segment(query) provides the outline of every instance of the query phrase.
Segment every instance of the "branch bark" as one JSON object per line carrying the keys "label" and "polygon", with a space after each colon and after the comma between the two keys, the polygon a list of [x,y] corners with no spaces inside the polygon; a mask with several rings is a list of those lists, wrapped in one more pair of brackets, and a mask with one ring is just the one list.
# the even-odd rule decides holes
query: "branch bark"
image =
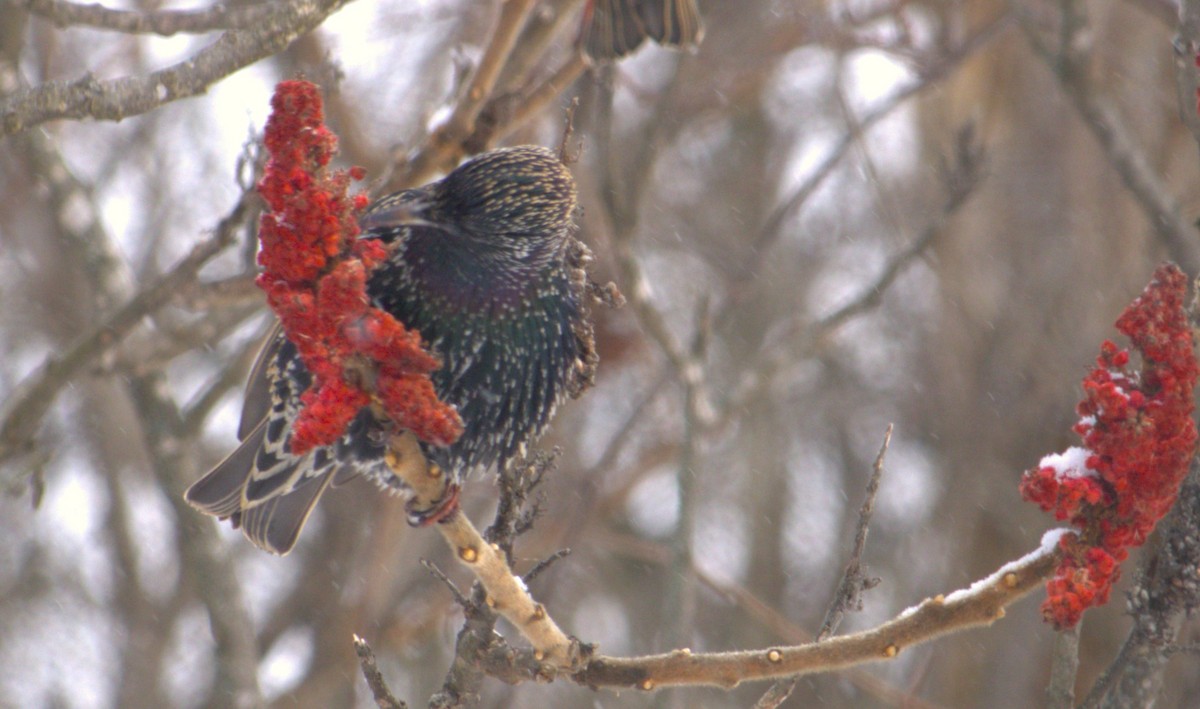
{"label": "branch bark", "polygon": [[[523,581],[514,575],[499,544],[488,543],[462,511],[456,508],[449,516],[435,525],[460,562],[473,573],[486,590],[486,604],[511,622],[534,647],[536,660],[548,663],[547,673],[552,677],[556,669],[575,669],[580,659],[579,644],[566,636],[541,604],[534,601]],[[387,459],[389,467],[413,490],[407,505],[408,509],[420,511],[433,510],[442,506],[448,495],[456,494],[448,475],[435,466],[428,465],[421,453],[417,440],[411,433],[406,432],[390,438]]]}
{"label": "branch bark", "polygon": [[117,121],[147,112],[167,103],[204,93],[211,85],[244,67],[280,52],[299,37],[313,30],[349,0],[290,0],[275,7],[274,11],[248,28],[226,31],[213,43],[186,61],[147,74],[100,81],[89,73],[73,81],[51,81],[12,93],[0,106],[0,137],[17,133],[51,120],[68,118]]}
{"label": "branch bark", "polygon": [[711,686],[731,688],[747,680],[760,680],[835,670],[867,662],[893,659],[905,648],[926,642],[943,635],[972,627],[989,625],[1004,616],[1005,608],[1043,584],[1057,565],[1058,554],[1056,544],[1044,546],[1000,569],[966,589],[928,599],[874,629],[804,645],[736,652],[698,654],[682,649],[659,655],[627,658],[596,656],[572,677],[575,681],[593,688],[605,687],[650,690],[673,686]]}
{"label": "branch bark", "polygon": [[269,18],[277,10],[273,3],[230,7],[219,4],[204,9],[141,11],[112,9],[96,4],[82,4],[58,0],[18,0],[15,4],[61,28],[71,26],[84,26],[127,33],[144,33],[170,36],[179,33],[199,33],[235,29],[246,29]]}

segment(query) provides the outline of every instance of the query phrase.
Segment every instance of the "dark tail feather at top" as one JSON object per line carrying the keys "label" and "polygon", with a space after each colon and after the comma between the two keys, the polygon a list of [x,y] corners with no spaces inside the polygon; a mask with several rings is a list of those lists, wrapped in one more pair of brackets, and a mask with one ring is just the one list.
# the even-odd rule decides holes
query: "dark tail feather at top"
{"label": "dark tail feather at top", "polygon": [[644,40],[646,35],[640,26],[636,11],[631,7],[626,6],[629,0],[592,0],[586,9],[581,39],[581,43],[587,55],[599,61],[612,60],[626,55],[636,50]]}
{"label": "dark tail feather at top", "polygon": [[585,7],[580,43],[587,55],[599,62],[612,61],[635,51],[647,37],[666,46],[690,47],[698,45],[703,36],[703,25],[695,0],[590,0]]}
{"label": "dark tail feather at top", "polygon": [[639,18],[648,36],[660,44],[671,46],[697,46],[703,37],[703,26],[695,0],[666,0],[651,2],[642,1],[638,4]]}

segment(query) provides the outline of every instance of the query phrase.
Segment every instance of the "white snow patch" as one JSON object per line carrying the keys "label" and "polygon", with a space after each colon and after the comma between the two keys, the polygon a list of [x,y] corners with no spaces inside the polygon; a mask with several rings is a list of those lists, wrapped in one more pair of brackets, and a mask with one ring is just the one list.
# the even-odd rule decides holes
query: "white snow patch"
{"label": "white snow patch", "polygon": [[1019,558],[1003,565],[993,573],[972,583],[967,589],[961,589],[948,594],[943,598],[945,603],[963,602],[983,589],[995,584],[1006,574],[1018,568],[1028,565],[1037,559],[1052,553],[1063,535],[1072,531],[1066,528],[1058,528],[1047,532],[1043,536],[1039,547]]}
{"label": "white snow patch", "polygon": [[1044,457],[1039,461],[1038,468],[1052,468],[1058,478],[1072,478],[1095,477],[1098,473],[1087,466],[1087,459],[1094,453],[1088,449],[1076,446],[1072,446],[1061,453],[1050,454]]}

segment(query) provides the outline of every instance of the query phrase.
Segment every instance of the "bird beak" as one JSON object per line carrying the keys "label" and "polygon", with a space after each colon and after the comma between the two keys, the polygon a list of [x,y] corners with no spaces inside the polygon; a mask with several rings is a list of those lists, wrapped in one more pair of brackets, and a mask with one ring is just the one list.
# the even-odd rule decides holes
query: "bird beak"
{"label": "bird beak", "polygon": [[365,231],[377,228],[393,228],[398,226],[428,224],[425,214],[430,203],[424,195],[408,191],[387,196],[372,205],[360,220],[360,228]]}

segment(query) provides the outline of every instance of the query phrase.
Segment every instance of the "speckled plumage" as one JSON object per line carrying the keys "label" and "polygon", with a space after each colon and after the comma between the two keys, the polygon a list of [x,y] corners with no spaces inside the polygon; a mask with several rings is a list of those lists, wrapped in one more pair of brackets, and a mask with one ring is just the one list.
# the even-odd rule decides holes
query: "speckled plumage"
{"label": "speckled plumage", "polygon": [[[371,274],[367,292],[375,304],[421,334],[431,351],[441,357],[444,365],[431,376],[439,398],[456,407],[465,424],[461,437],[447,448],[421,444],[427,458],[458,478],[507,463],[543,431],[555,409],[566,396],[572,379],[591,355],[583,304],[583,276],[568,258],[576,196],[573,179],[555,155],[546,149],[527,146],[491,151],[466,162],[439,182],[384,197],[371,206],[361,220],[365,238],[381,239],[391,250],[390,260]],[[239,430],[242,446],[187,491],[188,501],[208,513],[232,519],[260,548],[286,554],[323,489],[361,474],[392,491],[403,486],[383,461],[385,428],[367,408],[361,411],[339,442],[293,457],[287,445],[301,395],[312,380],[292,345],[277,330],[268,341],[252,373]]]}

